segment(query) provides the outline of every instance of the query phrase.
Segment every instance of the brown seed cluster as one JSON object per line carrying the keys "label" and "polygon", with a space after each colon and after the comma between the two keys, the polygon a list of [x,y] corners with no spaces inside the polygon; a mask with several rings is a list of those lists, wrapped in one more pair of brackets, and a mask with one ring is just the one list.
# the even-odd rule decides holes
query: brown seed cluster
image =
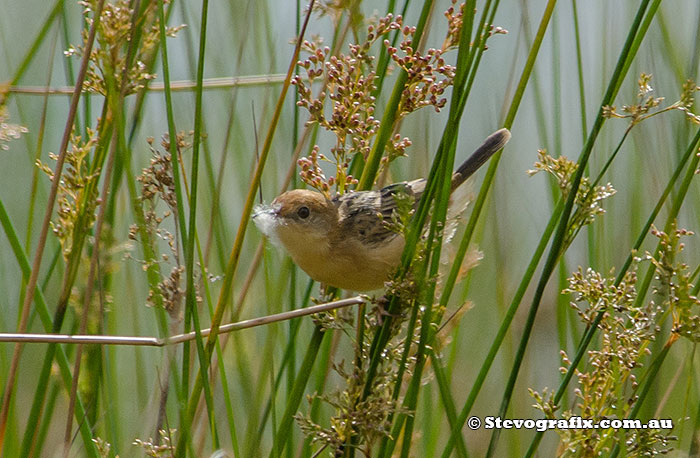
{"label": "brown seed cluster", "polygon": [[407,73],[408,76],[398,110],[400,118],[423,107],[432,106],[438,112],[445,106],[447,99],[443,96],[446,89],[452,85],[455,74],[455,68],[445,62],[442,55],[447,50],[430,48],[424,54],[413,47],[413,38],[416,28],[407,26],[402,29],[403,38],[398,48],[391,46],[389,40],[383,41],[388,53],[393,62]]}
{"label": "brown seed cluster", "polygon": [[[97,44],[91,52],[86,78],[82,89],[107,96],[107,85],[114,84],[113,88],[121,88],[124,82],[125,93],[130,94],[139,90],[150,80],[157,76],[149,72],[145,64],[156,51],[161,38],[157,14],[157,2],[150,2],[139,17],[146,24],[142,27],[145,31],[135,55],[125,72],[134,12],[128,0],[118,0],[113,3],[105,1],[97,30]],[[97,0],[80,1],[88,27],[83,28],[82,34],[83,44],[87,41],[89,29],[94,20],[89,16],[97,7]],[[69,57],[74,56],[82,57],[85,49],[83,45],[70,47],[64,54]],[[184,25],[166,28],[166,37],[174,37]]]}
{"label": "brown seed cluster", "polygon": [[663,97],[655,97],[653,88],[651,85],[652,75],[643,73],[639,77],[637,84],[638,88],[637,97],[637,103],[629,105],[623,105],[621,112],[617,110],[615,106],[607,106],[603,107],[603,116],[610,118],[628,119],[630,123],[630,128],[651,117],[673,110],[678,110],[684,113],[687,119],[694,124],[700,124],[700,116],[696,114],[692,111],[694,105],[695,93],[700,91],[700,86],[696,85],[692,80],[688,80],[683,84],[679,100],[665,107],[661,107],[661,103],[666,99]]}
{"label": "brown seed cluster", "polygon": [[[628,418],[638,398],[637,391],[639,387],[637,376],[649,360],[651,343],[656,340],[661,332],[660,321],[664,315],[663,308],[652,301],[642,305],[638,305],[636,265],[618,285],[613,277],[607,277],[591,269],[584,271],[579,268],[569,280],[569,287],[562,292],[573,296],[572,306],[586,324],[591,325],[599,313],[605,314],[598,325],[600,337],[599,347],[588,352],[587,363],[575,371],[577,385],[574,391],[576,404],[559,415],[555,413],[560,407],[553,403],[553,392],[545,389],[542,393],[530,390],[538,408],[550,419],[559,418],[567,419],[574,415],[595,420],[603,419]],[[656,429],[638,430],[632,429],[620,430],[618,434],[605,434],[607,430],[579,429],[558,429],[561,450],[568,456],[596,456],[609,452],[620,441],[625,444],[625,448],[629,453],[629,447],[638,448],[637,452],[628,456],[652,456],[670,450],[669,443],[672,439],[667,431]],[[563,373],[570,369],[570,361],[566,352],[562,351]]]}
{"label": "brown seed cluster", "polygon": [[658,296],[665,298],[665,304],[672,314],[673,318],[672,333],[696,343],[700,342],[700,299],[694,294],[693,269],[679,259],[681,253],[685,247],[682,239],[696,234],[688,230],[676,227],[675,223],[668,233],[652,228],[652,234],[659,239],[659,254],[657,258],[649,257],[656,268],[656,277],[658,284],[654,289],[654,293]]}
{"label": "brown seed cluster", "polygon": [[[64,257],[67,259],[71,251],[73,244],[74,229],[77,225],[87,231],[95,222],[95,210],[99,202],[96,181],[99,177],[99,171],[91,171],[89,164],[89,155],[97,143],[97,138],[94,131],[88,129],[87,139],[83,140],[81,136],[73,135],[65,156],[65,168],[60,181],[56,200],[57,208],[57,219],[51,222],[52,229],[61,244]],[[37,159],[37,165],[52,181],[54,176],[53,169]],[[78,221],[83,206],[85,206],[84,213],[87,219],[81,225]],[[49,153],[49,157],[54,161],[59,158],[53,153]]]}
{"label": "brown seed cluster", "polygon": [[[581,180],[575,199],[576,207],[570,218],[567,236],[564,243],[565,248],[571,243],[581,228],[592,223],[596,217],[606,212],[602,207],[602,201],[614,195],[616,191],[611,184],[591,186],[590,178],[584,176]],[[562,193],[563,198],[567,197],[571,189],[572,180],[578,168],[578,164],[564,156],[556,158],[549,155],[546,150],[538,150],[538,160],[534,165],[534,169],[527,172],[531,176],[543,171],[554,176]]]}
{"label": "brown seed cluster", "polygon": [[[349,44],[349,54],[330,55],[330,49],[317,42],[304,41],[303,48],[310,55],[305,60],[298,62],[298,66],[306,71],[306,81],[297,75],[291,82],[297,86],[299,94],[298,106],[306,108],[310,114],[308,124],[315,123],[325,130],[334,134],[336,138],[335,144],[331,149],[331,160],[319,154],[317,146],[309,158],[302,158],[299,162],[302,172],[301,177],[307,184],[327,194],[332,186],[336,186],[338,192],[342,193],[357,182],[348,172],[350,160],[354,154],[362,154],[365,158],[369,153],[379,125],[379,120],[374,117],[376,100],[374,96],[376,75],[374,67],[374,57],[370,53],[371,47],[379,38],[400,27],[400,16],[395,22],[390,15],[369,26],[366,40],[361,45]],[[332,180],[327,180],[321,171],[318,160],[327,160],[335,165],[336,173]],[[318,79],[322,87],[317,95],[313,95],[312,86]],[[326,104],[330,105],[330,113],[326,114]]]}
{"label": "brown seed cluster", "polygon": [[[297,86],[299,95],[298,106],[305,108],[309,113],[308,123],[314,123],[335,136],[335,144],[330,150],[330,157],[322,156],[315,147],[310,157],[299,160],[302,181],[328,195],[333,186],[341,194],[356,184],[356,180],[348,173],[350,162],[356,153],[368,158],[381,122],[375,117],[377,81],[373,44],[382,41],[391,65],[406,72],[407,77],[392,127],[396,130],[405,116],[423,107],[432,106],[437,112],[446,105],[445,91],[453,84],[455,69],[444,61],[444,53],[453,47],[449,37],[441,49],[431,48],[423,53],[413,45],[416,28],[403,25],[403,17],[390,14],[369,25],[365,40],[358,44],[349,44],[347,53],[332,55],[329,47],[325,47],[318,41],[304,41],[303,48],[309,56],[297,64],[305,72],[306,78],[297,75],[291,82]],[[412,141],[394,131],[387,145],[381,163],[383,168],[396,158],[404,156]],[[454,13],[454,6],[451,13],[447,14],[449,34],[457,33],[461,25],[461,13]],[[319,161],[327,161],[335,165],[335,177],[327,179],[320,169]],[[397,33],[402,39],[397,47],[392,46],[390,38],[391,33]],[[313,87],[316,82],[321,88],[314,94]]]}
{"label": "brown seed cluster", "polygon": [[[165,151],[164,153],[159,152],[153,145],[153,139],[149,137],[148,141],[152,156],[149,167],[143,170],[143,172],[137,179],[142,185],[140,200],[152,200],[158,197],[166,203],[171,210],[175,210],[177,205],[172,167],[172,159],[169,150],[169,140],[166,134],[161,143]],[[180,151],[190,146],[183,131],[177,135],[177,150]]]}
{"label": "brown seed cluster", "polygon": [[[161,273],[164,266],[170,265],[171,269],[168,275],[161,274],[161,280],[157,286],[157,291],[162,300],[163,306],[173,318],[178,318],[185,291],[183,287],[185,267],[180,263],[181,257],[180,246],[177,239],[172,230],[166,229],[166,222],[174,226],[175,234],[179,230],[177,214],[177,202],[172,165],[172,158],[169,152],[170,141],[166,134],[161,142],[164,152],[159,151],[154,145],[154,139],[148,139],[152,157],[149,166],[145,168],[137,179],[141,184],[141,193],[139,200],[142,206],[144,218],[144,228],[147,240],[142,240],[142,229],[137,225],[131,225],[129,233],[129,239],[143,243],[149,243],[160,240],[167,244],[168,251],[160,255]],[[180,131],[177,135],[177,155],[191,146],[191,133],[187,134]],[[158,204],[161,200],[169,208],[161,213],[158,209]],[[148,302],[151,306],[155,305],[154,291],[150,291]],[[150,268],[148,264],[144,262],[144,269]]]}
{"label": "brown seed cluster", "polygon": [[3,105],[1,105],[2,99],[2,94],[0,91],[0,150],[8,150],[10,146],[6,145],[12,140],[19,139],[21,135],[29,131],[26,127],[16,124],[8,123],[9,117],[7,113],[7,108]]}
{"label": "brown seed cluster", "polygon": [[[331,198],[331,188],[335,183],[335,177],[326,178],[326,177],[318,161],[328,161],[324,155],[319,153],[319,146],[315,145],[308,157],[303,157],[298,160],[298,164],[301,169],[300,174],[301,179],[306,183],[322,192],[327,198]],[[357,180],[350,175],[346,177],[348,184],[356,184]]]}

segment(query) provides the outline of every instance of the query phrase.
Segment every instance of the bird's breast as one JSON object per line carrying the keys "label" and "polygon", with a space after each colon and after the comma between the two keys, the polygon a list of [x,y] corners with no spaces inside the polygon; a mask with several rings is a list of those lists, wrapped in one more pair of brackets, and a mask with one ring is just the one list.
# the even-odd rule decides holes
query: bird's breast
{"label": "bird's breast", "polygon": [[355,291],[369,291],[381,288],[399,264],[404,245],[404,238],[398,234],[378,245],[368,245],[355,238],[336,238],[331,243],[317,242],[288,245],[286,247],[294,262],[314,280],[343,289]]}

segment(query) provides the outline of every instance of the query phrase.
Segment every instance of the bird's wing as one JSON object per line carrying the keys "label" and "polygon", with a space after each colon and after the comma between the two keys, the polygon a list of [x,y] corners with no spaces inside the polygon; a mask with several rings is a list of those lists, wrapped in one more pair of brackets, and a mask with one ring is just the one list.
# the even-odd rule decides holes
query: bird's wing
{"label": "bird's wing", "polygon": [[342,233],[351,234],[367,244],[372,245],[384,242],[398,235],[395,229],[391,228],[392,217],[397,209],[396,195],[400,193],[412,197],[414,209],[424,189],[424,180],[413,180],[415,181],[397,183],[387,186],[378,191],[350,192],[336,198],[339,214]]}
{"label": "bird's wing", "polygon": [[403,195],[408,197],[413,200],[412,206],[414,210],[418,207],[419,202],[425,188],[426,179],[417,179],[412,181],[395,183],[382,188],[379,192],[381,196],[381,212],[384,218],[389,219],[397,208],[397,196]]}

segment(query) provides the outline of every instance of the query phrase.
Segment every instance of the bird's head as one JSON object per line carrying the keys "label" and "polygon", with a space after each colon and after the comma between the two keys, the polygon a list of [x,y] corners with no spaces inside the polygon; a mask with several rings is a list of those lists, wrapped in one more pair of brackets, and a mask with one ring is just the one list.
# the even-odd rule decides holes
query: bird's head
{"label": "bird's head", "polygon": [[338,223],[338,214],[337,205],[320,193],[308,190],[292,190],[279,195],[270,205],[260,205],[256,207],[253,219],[258,228],[268,237],[275,242],[279,242],[292,252],[294,246],[298,244],[319,243],[328,242]]}

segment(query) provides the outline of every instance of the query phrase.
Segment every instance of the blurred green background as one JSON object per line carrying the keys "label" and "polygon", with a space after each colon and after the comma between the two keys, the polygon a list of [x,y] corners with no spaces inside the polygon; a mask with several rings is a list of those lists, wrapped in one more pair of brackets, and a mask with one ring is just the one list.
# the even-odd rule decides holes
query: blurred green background
{"label": "blurred green background", "polygon": [[[467,300],[472,303],[442,351],[450,366],[452,393],[459,406],[464,400],[553,208],[552,182],[543,174],[527,177],[540,149],[577,160],[640,1],[576,1],[584,94],[581,98],[572,0],[559,0],[514,124],[474,240],[484,258],[453,294],[451,310]],[[203,90],[203,149],[201,154],[198,229],[203,245],[212,230],[207,269],[216,298],[256,160],[256,132],[261,145],[292,53],[299,11],[292,1],[237,1],[210,3],[204,78],[270,76],[276,81]],[[556,328],[577,317],[566,306],[570,298],[560,295],[566,277],[580,266],[607,273],[620,267],[695,130],[674,110],[636,126],[603,181],[612,183],[618,193],[603,203],[606,213],[580,234],[551,279],[536,322],[509,413],[513,418],[540,418],[526,389],[557,388],[560,378],[560,339]],[[28,127],[28,133],[8,143],[9,151],[0,151],[0,198],[23,242],[31,216],[29,260],[33,256],[50,183],[40,172],[33,214],[28,213],[39,134],[43,135],[40,160],[53,166],[48,154],[58,150],[69,106],[69,94],[28,94],[26,89],[70,86],[80,60],[63,56],[66,49],[81,42],[82,6],[68,1],[36,50],[26,73],[12,90],[7,107],[11,122]],[[503,0],[493,23],[509,32],[489,39],[461,124],[457,161],[463,160],[489,133],[501,127],[546,2],[542,0]],[[158,348],[107,347],[103,349],[105,383],[98,406],[97,435],[110,440],[119,456],[140,456],[132,440],[153,437],[166,351]],[[615,102],[618,107],[635,103],[639,73],[652,74],[655,93],[669,104],[678,99],[683,82],[697,76],[700,35],[700,4],[695,0],[663,1]],[[270,395],[270,378],[280,364],[290,327],[285,323],[234,333],[223,354],[243,456],[265,456],[273,435],[268,423],[258,443],[258,424]],[[145,306],[149,289],[138,260],[141,254],[126,238],[134,219],[125,185],[117,190],[111,285],[104,320],[105,334],[159,336],[154,310]],[[309,278],[298,270],[293,302],[287,273],[292,266],[283,252],[269,245],[243,303],[238,300],[262,236],[249,224],[233,289],[233,302],[243,320],[297,307]],[[679,457],[687,451],[700,396],[697,361],[692,343],[675,344],[644,409],[651,417],[669,385],[675,386],[659,416],[673,419],[682,442],[673,444]],[[36,0],[0,0],[0,82],[10,82],[54,4]],[[448,114],[426,108],[408,117],[399,132],[413,141],[407,157],[394,161],[390,173],[395,180],[426,176]],[[195,82],[200,13],[200,2],[175,0],[168,25],[188,24],[168,44],[171,80]],[[295,128],[294,87],[290,88],[262,182],[262,198],[268,202],[279,192],[307,114],[299,110]],[[45,344],[30,344],[24,348],[5,449],[13,457],[23,434]],[[527,310],[521,307],[473,410],[474,416],[496,415]],[[16,331],[24,283],[16,260],[3,234],[0,247],[0,331]],[[148,90],[140,122],[132,134],[133,174],[137,175],[150,159],[147,137],[159,138],[168,131],[162,90]],[[438,456],[449,432],[445,416],[419,413],[413,456]],[[54,378],[47,390],[56,402],[41,456],[60,456],[68,394]],[[592,175],[597,174],[625,132],[627,121],[612,119],[606,123],[588,164]],[[176,129],[193,130],[194,91],[173,92]],[[700,230],[700,192],[694,181],[679,216],[679,227]],[[522,456],[533,433],[529,431],[503,431],[497,456]],[[427,46],[440,46],[446,25],[441,15],[450,2],[437,1],[430,24]],[[330,45],[336,26],[330,16],[312,15],[307,37],[318,34]],[[465,440],[472,457],[484,455],[491,432],[465,430]],[[437,389],[428,369],[419,412],[441,409]],[[56,304],[63,266],[60,261],[44,288],[50,310]],[[294,353],[299,364],[313,323],[303,318]],[[41,285],[59,245],[50,233],[39,279]],[[687,238],[685,254],[692,270],[700,260],[698,236]],[[356,6],[366,18],[386,13],[386,2],[363,2]],[[0,380],[5,380],[14,345],[0,343]],[[558,438],[555,432],[547,432],[539,456],[555,456]],[[102,97],[89,95],[89,124],[94,126]],[[422,4],[411,2],[404,22],[415,25]],[[129,96],[125,107],[129,132],[136,96]],[[320,132],[316,141],[324,152],[333,144],[331,137]],[[577,340],[569,333],[564,350],[573,355]],[[44,332],[38,319],[32,314],[29,331]],[[64,330],[77,329],[71,307]],[[274,402],[273,418],[281,416],[285,402]],[[471,183],[476,195],[483,176],[482,170]],[[71,451],[72,457],[84,454],[79,439]],[[84,102],[78,113],[79,126],[86,125]],[[169,416],[175,424],[176,402],[171,396]],[[46,127],[41,130],[41,115],[46,100]],[[341,344],[337,359],[352,355]],[[642,250],[653,250],[655,240],[647,239]],[[230,438],[222,436],[222,449],[230,450]],[[212,453],[205,433],[203,454]],[[390,92],[385,90],[377,107],[382,107]],[[214,389],[215,399],[223,404],[220,388]],[[159,58],[155,82],[162,82]],[[565,320],[557,317],[557,307],[563,307]],[[522,302],[529,305],[530,290]],[[330,385],[339,381],[331,374]]]}

